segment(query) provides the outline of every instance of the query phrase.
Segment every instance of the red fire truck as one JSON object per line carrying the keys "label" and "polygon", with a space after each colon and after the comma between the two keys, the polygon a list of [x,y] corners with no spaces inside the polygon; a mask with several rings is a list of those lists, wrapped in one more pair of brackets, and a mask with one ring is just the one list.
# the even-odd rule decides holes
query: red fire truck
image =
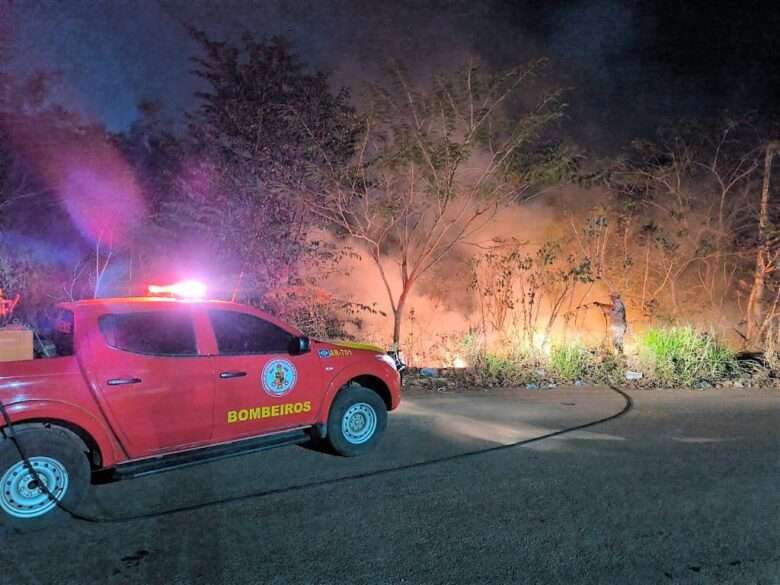
{"label": "red fire truck", "polygon": [[231,302],[148,297],[92,300],[60,304],[52,337],[58,357],[0,363],[0,522],[23,528],[46,523],[77,509],[91,481],[131,478],[244,453],[309,441],[321,442],[336,454],[356,457],[376,446],[386,425],[387,413],[399,406],[401,385],[397,361],[379,348],[362,344],[332,343],[306,338],[300,331],[259,310]]}

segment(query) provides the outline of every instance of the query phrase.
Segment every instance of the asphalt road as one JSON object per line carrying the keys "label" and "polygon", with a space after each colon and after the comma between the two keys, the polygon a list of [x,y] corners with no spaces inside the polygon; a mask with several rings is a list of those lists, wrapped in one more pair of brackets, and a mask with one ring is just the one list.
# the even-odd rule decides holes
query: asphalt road
{"label": "asphalt road", "polygon": [[633,407],[627,414],[603,424],[514,447],[494,449],[616,414],[626,405],[623,397],[606,388],[411,395],[392,417],[383,445],[369,457],[345,460],[294,446],[142,479],[93,488],[84,514],[119,520],[100,524],[77,522],[33,534],[0,536],[0,584],[111,584],[420,584],[427,583],[652,584],[675,583],[780,584],[780,393],[769,391],[636,391]]}

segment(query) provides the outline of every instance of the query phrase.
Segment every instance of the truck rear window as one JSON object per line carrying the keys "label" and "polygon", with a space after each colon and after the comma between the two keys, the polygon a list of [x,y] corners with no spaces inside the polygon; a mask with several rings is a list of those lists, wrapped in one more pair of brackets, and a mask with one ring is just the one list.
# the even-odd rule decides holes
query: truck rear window
{"label": "truck rear window", "polygon": [[49,358],[71,356],[75,353],[74,340],[74,316],[72,311],[61,308],[47,309],[38,316],[33,336],[33,349],[35,358]]}
{"label": "truck rear window", "polygon": [[72,311],[60,309],[54,317],[51,336],[57,356],[69,356],[74,354],[74,320]]}
{"label": "truck rear window", "polygon": [[166,311],[155,312],[145,312],[103,315],[99,319],[100,330],[106,342],[110,347],[134,353],[163,356],[186,356],[197,355],[196,339],[190,312]]}

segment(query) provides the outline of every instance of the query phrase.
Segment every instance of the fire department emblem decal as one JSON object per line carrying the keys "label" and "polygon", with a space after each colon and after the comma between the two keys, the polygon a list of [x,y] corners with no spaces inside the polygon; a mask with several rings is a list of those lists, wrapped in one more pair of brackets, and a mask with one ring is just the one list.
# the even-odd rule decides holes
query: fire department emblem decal
{"label": "fire department emblem decal", "polygon": [[288,393],[295,385],[297,378],[297,373],[293,364],[285,360],[277,359],[269,362],[263,369],[261,377],[262,384],[266,393],[272,396],[279,397]]}

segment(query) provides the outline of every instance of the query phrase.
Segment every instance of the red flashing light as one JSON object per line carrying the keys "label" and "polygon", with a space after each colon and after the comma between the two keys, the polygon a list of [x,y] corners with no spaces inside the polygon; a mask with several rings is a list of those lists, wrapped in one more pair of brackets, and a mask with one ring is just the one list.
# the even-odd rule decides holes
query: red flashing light
{"label": "red flashing light", "polygon": [[193,280],[189,280],[167,285],[148,285],[148,291],[151,295],[162,296],[170,296],[180,298],[195,299],[204,298],[206,295],[206,285],[199,281]]}

